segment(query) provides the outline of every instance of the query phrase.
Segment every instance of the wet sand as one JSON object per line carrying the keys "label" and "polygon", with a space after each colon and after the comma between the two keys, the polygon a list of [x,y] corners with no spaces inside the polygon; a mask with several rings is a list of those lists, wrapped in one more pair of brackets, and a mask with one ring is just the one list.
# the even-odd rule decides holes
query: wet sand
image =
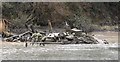
{"label": "wet sand", "polygon": [[108,42],[113,44],[114,43],[118,43],[118,32],[110,31],[106,31],[108,32],[95,32],[91,33],[96,35],[94,36],[102,40],[107,40]]}

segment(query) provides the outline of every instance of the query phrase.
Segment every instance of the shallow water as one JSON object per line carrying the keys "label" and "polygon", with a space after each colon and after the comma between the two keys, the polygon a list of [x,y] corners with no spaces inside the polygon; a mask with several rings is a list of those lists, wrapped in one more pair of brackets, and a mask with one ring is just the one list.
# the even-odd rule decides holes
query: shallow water
{"label": "shallow water", "polygon": [[71,44],[67,45],[46,45],[45,47],[37,46],[30,46],[26,48],[22,46],[23,47],[19,46],[16,46],[14,49],[11,45],[11,47],[4,47],[3,50],[3,59],[8,60],[8,59],[11,60],[32,60],[30,59],[37,60],[105,60],[103,59],[110,60],[117,60],[118,58],[118,53],[117,46],[115,45],[110,45],[94,44],[95,45],[91,44],[93,45],[79,44]]}
{"label": "shallow water", "polygon": [[36,45],[32,46],[29,45],[28,47],[24,47],[24,43],[20,43],[12,42],[14,43],[7,42],[3,42],[2,45],[2,58],[5,60],[118,60],[118,42],[117,44],[118,40],[117,35],[119,33],[113,32],[94,32],[95,36],[100,39],[105,39],[111,44],[69,44],[65,45],[55,44],[51,44],[47,45],[44,47]]}

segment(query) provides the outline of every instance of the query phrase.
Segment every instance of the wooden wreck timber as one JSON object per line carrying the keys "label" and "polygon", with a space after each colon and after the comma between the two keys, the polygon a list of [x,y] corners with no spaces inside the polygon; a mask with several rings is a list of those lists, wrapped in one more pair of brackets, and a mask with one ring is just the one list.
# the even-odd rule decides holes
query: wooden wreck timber
{"label": "wooden wreck timber", "polygon": [[[25,31],[27,32],[18,35],[14,35],[10,37],[6,38],[6,41],[10,41],[13,42],[11,41],[15,42],[19,41],[27,43],[41,44],[102,44],[100,43],[104,44],[108,44],[108,42],[103,40],[101,40],[93,36],[88,35],[84,34],[79,34],[82,36],[78,36],[74,34],[64,35],[63,37],[65,38],[61,38],[58,36],[53,36],[55,33],[50,33],[52,36],[50,36],[51,38],[48,39],[51,41],[45,40],[44,42],[38,41],[40,42],[30,42],[32,41],[32,37],[31,39],[27,39],[27,37],[24,37],[33,33],[29,31]],[[49,38],[49,35],[45,37],[47,38],[45,39],[47,39],[48,36]],[[57,35],[59,34],[61,33],[57,33]],[[57,38],[59,38],[59,42],[58,39]],[[55,39],[54,40],[54,41],[51,40]],[[25,45],[29,46],[26,44],[25,44]],[[23,35],[23,39],[22,37]],[[22,40],[24,41],[21,41]]]}
{"label": "wooden wreck timber", "polygon": [[44,36],[44,39],[45,40],[37,40],[37,41],[33,38],[32,37],[32,36],[34,33],[30,31],[27,31],[23,33],[18,35],[14,35],[10,37],[6,38],[6,41],[17,42],[18,41],[25,42],[25,45],[27,48],[28,44],[28,43],[35,44],[41,44],[39,45],[44,44],[42,45],[47,44],[100,44],[100,43],[104,44],[108,44],[108,42],[106,41],[100,40],[97,38],[93,36],[86,34],[83,32],[81,31],[83,30],[79,30],[75,28],[72,29],[66,32],[61,33],[57,32],[59,33],[50,33],[46,35],[45,31],[44,33],[40,31],[36,32],[42,35],[43,37],[40,39],[43,39]]}
{"label": "wooden wreck timber", "polygon": [[[36,42],[33,44],[63,44],[63,42]],[[32,42],[27,42],[30,43]]]}

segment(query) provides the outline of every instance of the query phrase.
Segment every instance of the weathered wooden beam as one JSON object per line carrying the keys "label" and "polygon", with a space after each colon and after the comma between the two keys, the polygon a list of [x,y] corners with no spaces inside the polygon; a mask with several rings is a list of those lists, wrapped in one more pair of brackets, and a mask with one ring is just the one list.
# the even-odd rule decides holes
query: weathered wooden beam
{"label": "weathered wooden beam", "polygon": [[50,32],[52,32],[53,28],[52,27],[51,21],[49,19],[48,22],[50,28]]}
{"label": "weathered wooden beam", "polygon": [[[34,42],[34,44],[63,44],[63,42]],[[30,43],[31,43],[31,42],[30,41]]]}

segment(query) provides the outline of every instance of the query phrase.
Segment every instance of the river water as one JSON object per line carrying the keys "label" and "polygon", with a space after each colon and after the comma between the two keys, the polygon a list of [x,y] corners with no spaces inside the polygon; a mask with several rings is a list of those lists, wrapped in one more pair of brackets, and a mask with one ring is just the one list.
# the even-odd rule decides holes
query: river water
{"label": "river water", "polygon": [[2,56],[3,60],[118,60],[118,32],[94,32],[91,34],[95,34],[96,37],[100,39],[104,39],[108,41],[110,43],[108,44],[67,44],[69,45],[51,44],[47,45],[44,47],[35,45],[33,46],[24,47],[24,43],[20,43],[12,42],[14,43],[7,42],[3,42],[2,45]]}

